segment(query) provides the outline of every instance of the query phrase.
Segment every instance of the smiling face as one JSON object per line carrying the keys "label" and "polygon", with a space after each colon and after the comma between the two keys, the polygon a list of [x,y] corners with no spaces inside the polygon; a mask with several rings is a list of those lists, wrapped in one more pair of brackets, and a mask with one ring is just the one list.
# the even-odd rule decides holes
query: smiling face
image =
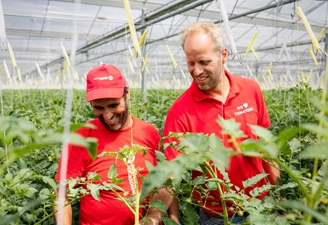
{"label": "smiling face", "polygon": [[118,131],[126,127],[128,127],[128,122],[129,112],[128,108],[127,101],[129,98],[129,93],[127,90],[126,97],[118,98],[112,98],[98,99],[91,101],[91,103],[95,116],[99,118],[102,123],[108,130],[113,131]]}
{"label": "smiling face", "polygon": [[227,61],[227,51],[225,48],[221,51],[216,50],[213,46],[212,40],[208,36],[203,33],[193,33],[188,36],[185,41],[183,47],[186,57],[187,64],[189,72],[196,83],[201,90],[206,91],[211,90],[215,88],[221,83],[222,79],[222,74],[224,74],[224,68],[223,64]]}

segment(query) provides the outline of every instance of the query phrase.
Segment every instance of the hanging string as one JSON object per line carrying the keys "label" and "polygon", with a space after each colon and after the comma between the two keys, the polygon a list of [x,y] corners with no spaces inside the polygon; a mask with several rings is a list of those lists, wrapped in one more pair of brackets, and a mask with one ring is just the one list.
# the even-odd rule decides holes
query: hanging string
{"label": "hanging string", "polygon": [[5,29],[4,14],[3,12],[1,0],[0,1],[0,50],[7,50],[6,39],[6,33]]}

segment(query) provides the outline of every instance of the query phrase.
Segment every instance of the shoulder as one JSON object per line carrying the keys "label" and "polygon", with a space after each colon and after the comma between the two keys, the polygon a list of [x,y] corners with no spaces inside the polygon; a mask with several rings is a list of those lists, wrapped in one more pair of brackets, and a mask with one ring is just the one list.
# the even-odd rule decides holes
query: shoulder
{"label": "shoulder", "polygon": [[186,107],[184,106],[189,105],[194,101],[193,98],[192,92],[191,88],[189,88],[181,94],[173,103],[169,110],[169,112],[173,112],[178,111],[176,112],[181,112],[185,111]]}
{"label": "shoulder", "polygon": [[261,88],[258,82],[253,79],[249,78],[243,76],[233,75],[230,74],[230,79],[234,82],[235,86],[236,87],[243,92],[258,94],[261,94]]}
{"label": "shoulder", "polygon": [[91,130],[94,129],[98,128],[99,126],[99,122],[101,122],[97,119],[94,119],[89,121],[80,128],[74,133],[76,133],[84,137],[88,137],[90,133]]}
{"label": "shoulder", "polygon": [[235,80],[234,81],[243,86],[245,86],[245,84],[248,85],[256,86],[260,87],[259,86],[258,82],[253,79],[247,77],[235,75],[231,75],[231,78]]}
{"label": "shoulder", "polygon": [[137,125],[133,127],[136,127],[138,129],[145,130],[143,131],[148,131],[157,132],[157,130],[154,125],[150,124],[152,123],[147,122],[135,117],[132,117],[134,125]]}

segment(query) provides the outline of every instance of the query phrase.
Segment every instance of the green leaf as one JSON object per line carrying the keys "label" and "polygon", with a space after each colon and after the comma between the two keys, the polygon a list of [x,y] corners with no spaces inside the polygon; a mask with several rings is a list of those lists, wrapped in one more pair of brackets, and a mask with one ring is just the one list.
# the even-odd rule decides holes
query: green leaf
{"label": "green leaf", "polygon": [[288,189],[290,189],[298,186],[298,184],[294,182],[290,182],[286,184],[282,184],[284,185],[278,187],[278,188],[275,189],[275,192],[277,192],[281,190]]}
{"label": "green leaf", "polygon": [[293,138],[292,140],[288,142],[289,147],[290,145],[290,149],[293,153],[297,153],[300,152],[301,148],[301,144],[298,138]]}
{"label": "green leaf", "polygon": [[49,197],[50,193],[49,189],[46,188],[42,189],[39,193],[39,198],[42,200],[47,200]]}
{"label": "green leaf", "polygon": [[89,189],[91,194],[93,198],[99,201],[100,201],[100,191],[102,188],[100,185],[91,183],[88,183],[87,185],[87,189]]}
{"label": "green leaf", "polygon": [[89,172],[87,175],[88,180],[93,181],[97,181],[101,179],[101,177],[98,173],[94,172]]}
{"label": "green leaf", "polygon": [[194,206],[193,208],[189,203],[183,202],[179,202],[179,209],[181,212],[183,216],[181,219],[181,224],[188,225],[198,225],[199,216],[197,211],[196,213]]}
{"label": "green leaf", "polygon": [[164,202],[160,200],[155,200],[155,201],[150,203],[149,206],[149,208],[156,208],[165,213],[166,215],[166,206]]}
{"label": "green leaf", "polygon": [[154,169],[154,165],[147,160],[145,162],[146,167],[148,171],[152,171]]}
{"label": "green leaf", "polygon": [[17,175],[21,181],[23,178],[30,178],[28,177],[32,176],[32,172],[29,168],[26,168],[19,170],[17,174]]}
{"label": "green leaf", "polygon": [[[205,182],[206,178],[205,176],[199,176],[195,177],[192,181],[193,185],[195,185],[195,186],[203,184]],[[210,180],[211,179],[207,180],[210,181]],[[214,182],[216,181],[215,179]],[[212,179],[214,179],[213,177]]]}
{"label": "green leaf", "polygon": [[302,203],[302,202],[294,200],[289,200],[291,201],[283,201],[277,204],[280,206],[284,208],[289,208],[301,211],[304,213],[311,215],[311,216],[316,218],[319,221],[325,224],[328,224],[328,217],[319,213],[319,212],[314,209],[307,206]]}
{"label": "green leaf", "polygon": [[23,208],[19,209],[19,212],[15,214],[6,216],[0,216],[0,225],[6,225],[10,224],[15,221],[17,221],[17,220],[20,216],[21,215],[25,212],[40,204],[43,201],[38,200],[34,200],[34,201],[27,203]]}
{"label": "green leaf", "polygon": [[47,184],[51,186],[52,189],[55,190],[57,189],[56,182],[50,177],[46,176],[42,176],[42,181]]}
{"label": "green leaf", "polygon": [[150,171],[148,175],[144,178],[141,191],[141,199],[143,199],[155,188],[160,188],[166,181],[172,177],[175,179],[179,179],[183,177],[186,171],[192,169],[196,168],[198,165],[195,161],[192,160],[192,158],[184,155],[179,155],[178,157],[170,161],[159,162],[155,168],[151,171]]}
{"label": "green leaf", "polygon": [[310,131],[328,139],[328,129],[325,128],[319,125],[313,124],[304,124],[300,126]]}
{"label": "green leaf", "polygon": [[260,138],[261,139],[268,143],[272,142],[275,138],[271,132],[267,129],[263,127],[254,125],[249,125],[251,128],[254,134]]}
{"label": "green leaf", "polygon": [[210,147],[212,151],[208,151],[205,153],[205,157],[206,155],[209,161],[210,160],[217,166],[221,165],[225,168],[227,168],[229,163],[229,158],[228,153],[222,143],[222,142],[217,136],[211,135],[208,142]]}
{"label": "green leaf", "polygon": [[238,123],[234,120],[236,119],[230,119],[226,120],[221,117],[219,117],[217,121],[221,126],[223,128],[222,132],[223,134],[227,134],[231,136],[232,137],[237,138],[241,138],[246,137],[246,136],[240,128],[240,123]]}
{"label": "green leaf", "polygon": [[328,172],[328,161],[326,160],[320,168],[318,172],[318,175],[322,177],[326,172],[327,170]]}
{"label": "green leaf", "polygon": [[250,178],[245,181],[242,182],[243,186],[245,189],[249,187],[251,187],[257,183],[261,180],[265,178],[265,176],[266,178],[268,174],[264,173],[260,174],[259,174]]}
{"label": "green leaf", "polygon": [[241,150],[246,151],[259,149],[261,145],[260,144],[259,142],[251,138],[244,140],[241,144],[240,142],[239,148],[240,146]]}
{"label": "green leaf", "polygon": [[185,146],[184,151],[185,154],[188,155],[203,151],[205,151],[206,150],[208,146],[207,144],[207,140],[204,134],[193,134],[182,138],[181,143],[181,144]]}
{"label": "green leaf", "polygon": [[252,197],[256,197],[262,194],[263,193],[268,191],[271,190],[272,186],[271,184],[265,184],[267,185],[262,185],[264,186],[254,188],[251,192],[250,190],[250,194]]}
{"label": "green leaf", "polygon": [[117,173],[117,169],[115,164],[112,164],[109,171],[108,172],[107,177],[110,178],[113,183],[118,184],[123,182],[123,179],[119,179],[117,178],[118,174]]}
{"label": "green leaf", "polygon": [[110,168],[108,172],[107,177],[112,180],[114,178],[117,176],[117,168],[115,164],[112,164],[110,167]]}
{"label": "green leaf", "polygon": [[127,195],[128,191],[126,191],[119,186],[115,184],[111,183],[103,183],[104,187],[103,185],[103,190],[116,190],[121,191],[125,194],[123,195]]}
{"label": "green leaf", "polygon": [[[84,124],[70,124],[70,132],[72,133],[83,127],[84,128],[96,129],[97,128],[94,124],[86,123]],[[61,133],[65,132],[64,131],[64,127],[63,126],[59,128],[56,131],[56,132]]]}
{"label": "green leaf", "polygon": [[73,144],[78,146],[82,146],[86,148],[87,148],[88,151],[90,155],[93,160],[97,157],[97,139],[95,138],[85,138],[80,135],[73,133],[72,135],[71,133],[69,140],[70,144]]}
{"label": "green leaf", "polygon": [[173,220],[167,216],[165,214],[162,218],[164,225],[177,225],[177,223]]}
{"label": "green leaf", "polygon": [[0,166],[0,174],[1,174],[6,170],[7,166],[9,166],[19,158],[25,154],[26,154],[36,149],[38,149],[49,145],[50,144],[54,144],[59,142],[52,142],[44,141],[46,142],[32,143],[25,146],[20,146],[11,150],[8,154],[7,162]]}
{"label": "green leaf", "polygon": [[320,142],[322,143],[315,144],[310,146],[304,150],[300,156],[303,159],[315,158],[322,159],[328,159],[328,143],[326,142]]}
{"label": "green leaf", "polygon": [[224,195],[220,196],[226,200],[233,199],[241,201],[242,201],[246,200],[241,195],[231,192],[232,193],[222,194]]}
{"label": "green leaf", "polygon": [[166,157],[165,157],[164,153],[161,152],[156,150],[155,151],[157,161],[162,162],[162,161],[166,161]]}
{"label": "green leaf", "polygon": [[212,160],[213,164],[217,167],[220,167],[218,166],[222,165],[222,167],[227,168],[229,164],[229,158],[226,151],[217,151],[213,152],[207,152],[205,155],[207,156],[208,160]]}
{"label": "green leaf", "polygon": [[278,135],[277,136],[278,140],[282,146],[283,146],[298,134],[303,130],[302,128],[298,127],[294,128],[293,128],[280,131]]}

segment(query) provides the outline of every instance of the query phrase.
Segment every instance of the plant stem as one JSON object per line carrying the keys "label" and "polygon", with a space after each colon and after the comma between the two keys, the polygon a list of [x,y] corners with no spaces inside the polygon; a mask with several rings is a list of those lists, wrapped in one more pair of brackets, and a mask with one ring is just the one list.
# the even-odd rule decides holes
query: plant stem
{"label": "plant stem", "polygon": [[308,202],[309,201],[310,201],[311,196],[309,195],[308,191],[299,178],[297,174],[296,174],[285,164],[279,160],[277,159],[270,159],[276,162],[286,173],[290,175],[299,186],[299,187],[306,198]]}
{"label": "plant stem", "polygon": [[[219,183],[217,182],[216,182],[219,194],[220,194],[221,200],[223,211],[224,224],[227,225],[229,224],[228,217],[227,209],[226,204],[226,202],[223,197],[222,198],[223,193],[222,189]],[[209,163],[210,162],[205,162],[205,163],[207,167],[208,172],[210,173],[213,178],[217,178],[216,172],[213,169]]]}
{"label": "plant stem", "polygon": [[123,201],[125,205],[129,208],[132,213],[135,214],[135,211],[126,201],[118,192],[113,189],[109,189],[112,191],[116,194],[119,199]]}
{"label": "plant stem", "polygon": [[136,175],[136,170],[133,163],[132,162],[130,166],[133,177],[134,182],[135,186],[134,189],[135,187],[135,202],[136,200],[135,205],[135,225],[139,225],[139,211],[140,197],[138,185],[138,182],[136,177],[137,173]]}
{"label": "plant stem", "polygon": [[[326,180],[328,179],[328,172],[327,169],[323,177],[322,178],[320,183],[317,189],[314,193],[314,195],[312,197],[313,201],[313,205],[311,206],[315,207],[315,204],[318,200],[320,196],[321,193],[322,195],[322,191],[325,187]],[[327,167],[328,167],[327,165],[322,165]],[[327,161],[324,163],[328,163],[328,161]]]}

